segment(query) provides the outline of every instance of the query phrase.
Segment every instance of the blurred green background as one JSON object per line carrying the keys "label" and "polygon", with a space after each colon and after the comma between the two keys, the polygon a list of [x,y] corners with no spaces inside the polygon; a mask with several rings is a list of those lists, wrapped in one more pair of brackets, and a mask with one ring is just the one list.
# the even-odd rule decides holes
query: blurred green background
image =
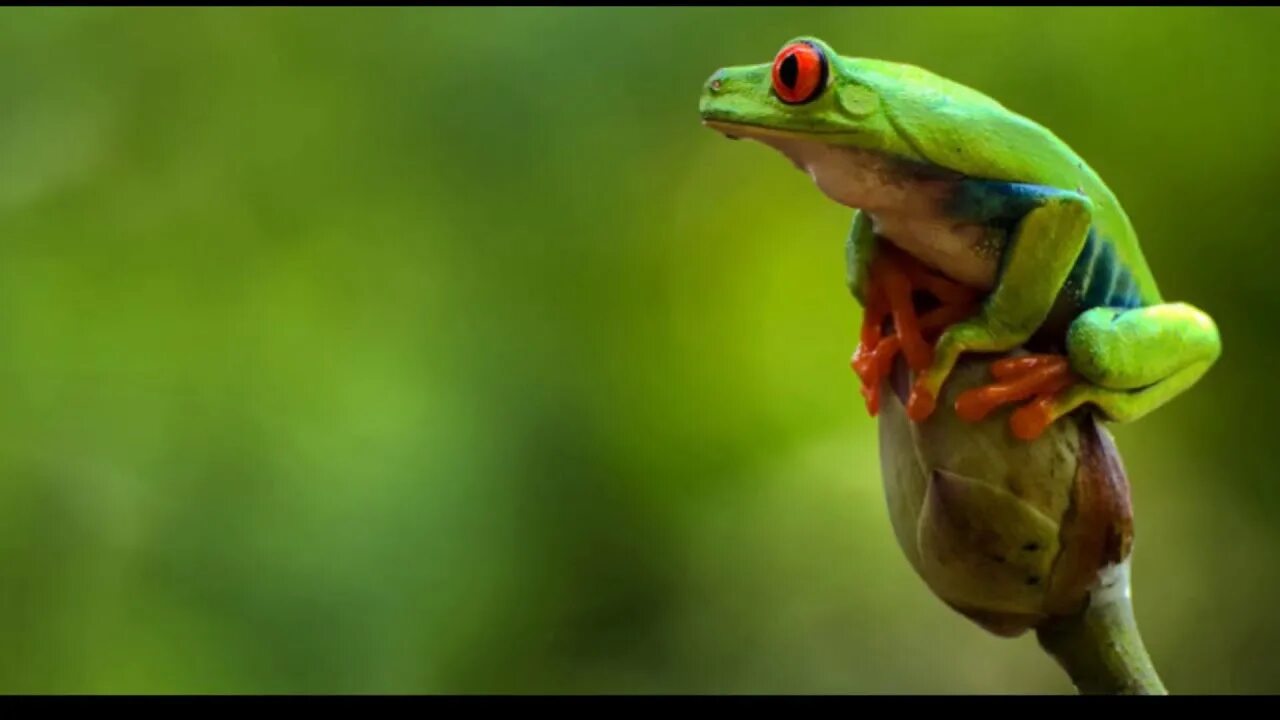
{"label": "blurred green background", "polygon": [[843,244],[850,217],[766,147],[725,141],[697,121],[699,87],[719,65],[764,62],[791,36],[816,33],[843,53],[916,63],[980,89],[1051,127],[1098,168],[1128,208],[1166,295],[1202,306],[1220,322],[1226,354],[1200,386],[1154,416],[1115,431],[1130,471],[1136,508],[1135,604],[1150,652],[1173,692],[1280,692],[1280,490],[1274,469],[1280,201],[1280,78],[1274,62],[1280,15],[1276,9],[5,9],[0,18],[0,692],[468,692],[1071,693],[1071,685],[1031,638],[996,639],[942,605],[913,574],[888,527],[872,423],[848,366],[861,314],[843,286]]}

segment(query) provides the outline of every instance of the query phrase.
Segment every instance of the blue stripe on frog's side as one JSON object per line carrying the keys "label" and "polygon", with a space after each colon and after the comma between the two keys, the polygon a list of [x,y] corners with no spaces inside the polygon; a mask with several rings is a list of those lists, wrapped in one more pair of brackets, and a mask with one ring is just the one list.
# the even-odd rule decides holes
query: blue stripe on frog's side
{"label": "blue stripe on frog's side", "polygon": [[1143,304],[1138,294],[1136,284],[1132,275],[1119,260],[1114,245],[1097,234],[1096,229],[1091,229],[1085,244],[1068,278],[1066,288],[1073,292],[1081,310],[1102,306],[1128,308],[1139,307]]}
{"label": "blue stripe on frog's side", "polygon": [[[1099,234],[1093,226],[1063,288],[1062,297],[1079,312],[1101,306],[1130,308],[1143,306],[1134,277],[1120,259],[1113,244]],[[947,207],[948,213],[961,220],[986,224],[1011,233],[1022,218],[1049,198],[1069,191],[1033,184],[966,179],[958,183]]]}

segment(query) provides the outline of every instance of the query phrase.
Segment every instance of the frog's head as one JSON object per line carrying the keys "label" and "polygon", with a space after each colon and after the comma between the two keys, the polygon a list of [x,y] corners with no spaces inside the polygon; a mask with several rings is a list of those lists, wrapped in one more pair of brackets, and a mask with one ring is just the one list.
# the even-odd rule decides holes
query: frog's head
{"label": "frog's head", "polygon": [[869,151],[879,156],[919,161],[919,157],[888,121],[881,89],[884,77],[875,71],[877,61],[840,57],[825,42],[813,37],[800,37],[786,43],[770,63],[722,68],[711,75],[703,87],[699,107],[703,123],[733,139],[746,138],[763,142],[787,156],[798,168],[810,174],[820,186],[824,185],[822,168],[849,162],[853,151]]}

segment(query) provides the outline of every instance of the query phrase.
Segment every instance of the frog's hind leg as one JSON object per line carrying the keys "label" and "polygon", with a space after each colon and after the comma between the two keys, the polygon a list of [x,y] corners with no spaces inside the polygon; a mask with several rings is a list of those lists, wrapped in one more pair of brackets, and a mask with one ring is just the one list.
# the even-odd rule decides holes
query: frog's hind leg
{"label": "frog's hind leg", "polygon": [[1158,408],[1195,384],[1220,357],[1220,340],[1216,324],[1202,311],[1181,302],[1129,309],[1101,307],[1086,312],[1074,321],[1068,332],[1067,353],[1071,375],[1069,383],[1042,395],[1015,411],[1009,420],[1016,436],[1032,440],[1057,419],[1083,405],[1092,404],[1106,419],[1116,422],[1131,422]]}

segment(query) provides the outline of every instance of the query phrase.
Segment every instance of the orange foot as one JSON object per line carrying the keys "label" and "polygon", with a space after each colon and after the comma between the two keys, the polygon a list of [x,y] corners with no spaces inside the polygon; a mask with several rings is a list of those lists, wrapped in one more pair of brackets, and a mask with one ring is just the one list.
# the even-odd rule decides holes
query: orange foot
{"label": "orange foot", "polygon": [[991,363],[991,373],[997,382],[962,393],[956,400],[955,408],[958,416],[969,422],[979,422],[997,407],[1034,398],[1015,411],[1010,418],[1010,427],[1016,437],[1023,440],[1034,440],[1053,422],[1052,407],[1057,395],[1072,385],[1074,381],[1067,358],[1060,355],[1041,354],[1002,359]]}
{"label": "orange foot", "polygon": [[[879,251],[870,269],[867,302],[859,345],[850,364],[862,382],[862,392],[872,417],[879,413],[880,389],[891,369],[899,351],[903,354],[910,369],[918,373],[931,365],[935,336],[948,326],[973,314],[977,305],[977,294],[972,289],[932,273],[908,255],[886,245]],[[918,291],[930,294],[939,305],[923,315],[917,314],[913,295]],[[892,319],[892,334],[885,335],[885,324]],[[913,397],[913,407],[918,400]]]}

